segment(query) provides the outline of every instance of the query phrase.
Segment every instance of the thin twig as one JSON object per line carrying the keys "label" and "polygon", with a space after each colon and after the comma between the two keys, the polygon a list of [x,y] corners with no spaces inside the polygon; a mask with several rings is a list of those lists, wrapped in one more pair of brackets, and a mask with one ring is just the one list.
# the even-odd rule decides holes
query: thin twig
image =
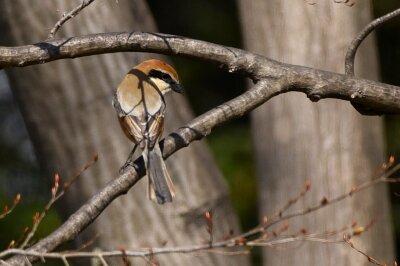
{"label": "thin twig", "polygon": [[59,200],[65,193],[72,183],[74,183],[81,174],[98,160],[98,156],[96,153],[91,160],[87,162],[78,170],[76,174],[69,178],[69,181],[65,182],[61,191],[58,193],[60,179],[59,175],[55,173],[54,180],[54,185],[51,190],[52,194],[51,198],[44,208],[40,214],[38,212],[34,215],[33,220],[33,226],[20,246],[21,249],[24,249],[29,243],[32,238],[35,234],[39,226],[42,221],[46,216],[53,204]]}
{"label": "thin twig", "polygon": [[[374,222],[370,222],[365,227],[360,226],[356,227],[357,223],[353,221],[351,226],[346,226],[339,230],[327,231],[323,233],[313,233],[307,234],[302,230],[296,235],[291,235],[287,236],[280,234],[288,229],[288,224],[284,224],[280,230],[271,238],[265,237],[264,233],[266,233],[268,228],[275,224],[279,223],[300,215],[304,215],[343,200],[365,189],[382,182],[399,182],[400,178],[389,178],[400,169],[400,164],[393,166],[394,162],[393,157],[390,157],[389,162],[384,164],[381,168],[386,170],[378,176],[357,186],[353,186],[350,191],[344,194],[310,208],[306,208],[302,210],[283,216],[276,216],[271,219],[261,226],[235,237],[220,241],[198,245],[178,247],[166,247],[145,249],[144,251],[130,251],[122,250],[98,252],[100,251],[88,252],[79,251],[65,252],[48,252],[17,249],[9,249],[0,253],[0,259],[12,255],[20,255],[41,258],[53,258],[62,260],[66,266],[67,259],[72,258],[99,258],[104,265],[106,265],[104,258],[111,257],[134,257],[151,258],[156,255],[179,253],[183,254],[203,252],[211,252],[224,255],[228,255],[248,253],[247,249],[234,252],[218,250],[222,248],[242,248],[258,246],[274,247],[280,245],[302,241],[307,241],[325,243],[338,243],[349,242],[344,239],[331,238],[338,234],[348,230],[352,230],[346,234],[348,241],[351,235],[358,236],[365,232]],[[368,257],[365,253],[359,252]]]}
{"label": "thin twig", "polygon": [[190,246],[172,247],[153,248],[142,251],[117,250],[111,251],[78,252],[51,252],[45,253],[19,249],[9,249],[0,253],[0,258],[18,254],[18,255],[31,256],[45,258],[59,259],[64,262],[71,258],[99,258],[103,264],[106,263],[104,258],[119,257],[134,257],[151,258],[156,255],[171,254],[190,254],[202,252],[203,253],[213,253],[223,255],[246,255],[250,253],[248,249],[233,251],[222,250],[221,248],[233,248],[238,247],[242,248],[258,246],[264,246],[269,247],[302,241],[325,243],[343,243],[344,239],[330,239],[312,236],[313,235],[304,235],[300,236],[284,236],[277,239],[272,239],[268,241],[252,241],[241,243],[231,240],[222,241],[214,243],[212,249],[208,244],[194,245]]}
{"label": "thin twig", "polygon": [[[103,210],[116,198],[127,193],[129,189],[133,186],[145,175],[143,159],[140,157],[134,162],[133,167],[130,166],[116,178],[112,179],[106,186],[84,204],[59,227],[46,237],[39,241],[29,249],[29,251],[46,252],[54,249],[65,242],[73,239],[85,228],[94,221]],[[163,156],[165,160],[176,151],[185,147],[195,140],[199,140],[204,137],[216,126],[233,118],[243,116],[248,110],[241,107],[238,103],[251,103],[250,109],[254,109],[268,98],[272,97],[278,88],[271,86],[265,81],[260,81],[252,88],[248,90],[243,94],[228,102],[221,105],[214,109],[199,116],[183,127],[164,139],[160,145],[163,147]],[[21,256],[15,256],[9,259],[9,262],[18,265],[23,264]],[[270,90],[263,90],[267,85]],[[177,135],[181,141],[176,141]]]}
{"label": "thin twig", "polygon": [[123,251],[117,250],[113,251],[93,252],[52,252],[46,253],[17,249],[9,249],[0,253],[0,258],[12,255],[19,255],[58,259],[65,260],[68,258],[97,258],[101,257],[105,258],[116,257],[148,257],[156,255],[169,254],[173,253],[186,254],[202,252],[209,253],[215,253],[223,255],[242,254],[248,254],[247,249],[242,251],[237,251],[234,253],[218,250],[221,248],[246,247],[257,246],[271,246],[285,244],[293,242],[302,241],[329,243],[339,243],[344,241],[342,240],[330,240],[319,238],[303,236],[291,237],[268,241],[261,243],[250,242],[248,243],[239,244],[232,241],[226,241],[216,242],[210,250],[209,244],[196,245],[190,246],[174,247],[154,248],[143,251]]}
{"label": "thin twig", "polygon": [[400,8],[396,10],[383,16],[376,19],[371,22],[359,33],[357,37],[353,39],[353,40],[348,48],[345,58],[345,74],[348,75],[354,76],[354,66],[355,56],[358,48],[365,38],[374,30],[379,26],[394,18],[399,15],[400,15]]}
{"label": "thin twig", "polygon": [[400,178],[388,178],[392,175],[397,172],[400,168],[400,163],[391,168],[394,159],[390,156],[389,163],[385,165],[387,170],[379,176],[356,186],[354,186],[348,192],[333,198],[329,200],[325,198],[318,204],[314,206],[310,207],[285,215],[277,215],[272,217],[265,223],[241,235],[241,237],[248,239],[258,235],[259,234],[265,232],[269,228],[274,225],[283,221],[286,221],[292,218],[305,215],[316,211],[325,207],[341,201],[347,198],[352,196],[356,193],[360,191],[364,190],[379,183],[395,183],[400,182]]}
{"label": "thin twig", "polygon": [[2,212],[0,214],[0,219],[3,219],[12,212],[20,201],[21,199],[21,195],[19,194],[18,193],[15,197],[12,205],[10,209],[8,206],[9,205],[5,205]]}
{"label": "thin twig", "polygon": [[284,207],[282,208],[275,214],[272,216],[282,216],[282,214],[288,210],[288,209],[294,205],[310,191],[311,185],[310,181],[308,180],[306,180],[304,184],[304,187],[302,191],[295,197],[290,199]]}
{"label": "thin twig", "polygon": [[25,256],[25,261],[26,265],[31,266],[32,266],[32,265],[28,258],[26,257]]}
{"label": "thin twig", "polygon": [[66,257],[65,256],[65,255],[61,257],[61,259],[63,262],[65,266],[70,266],[70,264],[68,262]]}
{"label": "thin twig", "polygon": [[82,4],[76,7],[68,13],[67,14],[63,14],[60,20],[58,21],[57,22],[51,30],[49,35],[48,38],[49,39],[53,39],[58,30],[62,27],[62,25],[79,14],[82,10],[93,2],[95,1],[93,0],[83,0]]}
{"label": "thin twig", "polygon": [[367,258],[369,262],[370,262],[376,265],[383,266],[387,266],[387,264],[386,263],[382,263],[380,262],[376,259],[372,257],[365,252],[361,250],[354,246],[354,244],[350,241],[350,237],[345,234],[344,233],[343,238],[344,242],[346,243],[353,249]]}
{"label": "thin twig", "polygon": [[[21,249],[24,249],[29,243],[35,234],[40,224],[47,214],[51,207],[59,198],[63,196],[64,192],[62,191],[61,193],[57,194],[53,193],[51,198],[44,208],[40,214],[37,211],[36,213],[33,217],[33,224],[32,228],[29,232],[20,246]],[[52,192],[54,191],[57,192],[57,189],[54,190],[54,188],[58,187],[58,175],[56,174],[54,180],[55,178],[55,184],[53,188],[52,187]]]}
{"label": "thin twig", "polygon": [[99,253],[97,253],[96,256],[100,261],[101,262],[103,266],[108,266],[108,264],[105,260],[103,256]]}

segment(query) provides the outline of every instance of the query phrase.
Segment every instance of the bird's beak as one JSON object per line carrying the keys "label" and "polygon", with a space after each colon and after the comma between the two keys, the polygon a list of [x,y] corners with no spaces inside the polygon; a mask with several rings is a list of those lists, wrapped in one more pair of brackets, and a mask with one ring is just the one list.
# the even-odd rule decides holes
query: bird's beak
{"label": "bird's beak", "polygon": [[183,94],[184,92],[184,88],[181,84],[177,83],[171,85],[171,89],[176,92],[179,93]]}

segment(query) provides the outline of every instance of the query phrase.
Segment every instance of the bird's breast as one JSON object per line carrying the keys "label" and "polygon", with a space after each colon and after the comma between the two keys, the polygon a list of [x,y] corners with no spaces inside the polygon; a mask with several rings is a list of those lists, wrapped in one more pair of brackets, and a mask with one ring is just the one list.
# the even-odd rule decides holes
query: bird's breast
{"label": "bird's breast", "polygon": [[136,76],[132,75],[127,75],[127,77],[123,80],[118,88],[117,93],[118,100],[120,104],[121,108],[125,113],[136,117],[144,117],[154,115],[160,112],[164,106],[164,102],[163,97],[158,88],[152,83],[146,80],[139,80]]}

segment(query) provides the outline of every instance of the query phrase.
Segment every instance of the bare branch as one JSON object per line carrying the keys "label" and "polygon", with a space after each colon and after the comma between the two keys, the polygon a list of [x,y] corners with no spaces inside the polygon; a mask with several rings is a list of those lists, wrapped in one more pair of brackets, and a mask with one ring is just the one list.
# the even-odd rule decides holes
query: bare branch
{"label": "bare branch", "polygon": [[[205,60],[227,68],[229,72],[238,72],[250,77],[257,82],[255,86],[233,100],[221,105],[198,117],[163,140],[162,145],[164,159],[178,150],[189,145],[192,141],[201,139],[210,133],[215,126],[243,115],[247,113],[276,95],[292,91],[304,92],[313,102],[325,98],[335,98],[354,101],[370,105],[377,110],[384,112],[395,112],[400,113],[400,88],[393,86],[309,68],[280,63],[261,56],[238,49],[175,36],[149,33],[110,33],[84,36],[39,43],[32,45],[17,47],[0,47],[0,67],[22,66],[43,63],[65,58],[72,58],[104,53],[136,51],[155,52],[174,55],[181,55]],[[129,167],[78,210],[60,227],[47,237],[41,240],[26,252],[46,253],[65,242],[73,239],[85,228],[117,197],[126,193],[144,174],[143,159],[139,158],[134,163],[134,167]],[[8,263],[20,265],[24,260],[24,256],[11,258]]]}
{"label": "bare branch", "polygon": [[0,212],[0,220],[3,219],[12,212],[20,201],[21,199],[21,194],[18,193],[15,197],[13,203],[11,207],[8,207],[8,205],[5,205],[2,212]]}
{"label": "bare branch", "polygon": [[[61,244],[65,242],[73,239],[84,229],[117,197],[124,194],[144,176],[145,172],[142,156],[134,162],[134,167],[130,166],[126,167],[124,172],[110,182],[97,194],[90,199],[72,215],[57,229],[48,236],[31,247],[28,251],[45,253],[54,249]],[[192,142],[200,139],[209,134],[214,127],[222,123],[243,115],[261,104],[273,96],[279,89],[279,87],[273,87],[268,85],[266,81],[260,81],[257,85],[243,94],[228,102],[223,104],[196,118],[186,125],[164,139],[160,144],[163,148],[163,157],[166,158],[178,150],[187,146]],[[9,263],[19,265],[23,262],[23,257],[16,257],[10,259]],[[269,86],[268,90],[264,89]]]}
{"label": "bare branch", "polygon": [[365,38],[374,30],[378,27],[382,25],[392,19],[400,15],[400,8],[396,10],[383,16],[376,19],[371,22],[359,33],[357,37],[353,39],[353,40],[348,48],[345,58],[345,71],[346,75],[349,75],[354,76],[355,72],[354,70],[354,66],[355,56],[358,48]]}
{"label": "bare branch", "polygon": [[[311,188],[311,184],[309,180],[306,180],[303,190],[295,197],[290,199],[289,200],[286,205],[277,212],[278,213],[273,215],[275,216],[282,216],[284,212],[285,212],[291,207],[294,205],[309,192]],[[266,218],[265,216],[265,220],[268,220],[267,216]]]}
{"label": "bare branch", "polygon": [[382,168],[383,173],[376,177],[363,183],[358,185],[354,185],[348,192],[338,196],[331,199],[324,198],[316,205],[284,215],[281,215],[282,212],[278,212],[278,214],[270,218],[263,224],[241,235],[245,238],[250,238],[264,232],[265,231],[274,225],[283,222],[281,221],[286,221],[295,217],[303,216],[341,201],[347,198],[352,196],[360,191],[364,190],[379,183],[385,182],[388,183],[396,183],[400,182],[400,178],[390,178],[393,174],[400,170],[400,164],[398,164],[393,167],[390,167],[393,165],[394,161],[393,157],[390,157],[389,162],[384,164]]}
{"label": "bare branch", "polygon": [[177,253],[182,254],[186,254],[203,252],[208,253],[214,253],[224,255],[237,255],[250,254],[247,249],[231,252],[220,249],[225,248],[242,248],[258,246],[270,247],[297,242],[307,242],[332,243],[344,243],[345,240],[341,239],[329,239],[320,237],[316,237],[311,235],[293,236],[283,236],[277,239],[273,239],[266,241],[255,242],[255,241],[240,243],[231,239],[214,243],[211,248],[209,244],[205,244],[177,247],[148,248],[142,251],[117,250],[113,251],[95,251],[79,252],[75,251],[65,252],[40,252],[18,249],[9,249],[0,253],[0,258],[6,257],[12,255],[17,255],[30,256],[44,258],[50,258],[63,260],[64,262],[71,258],[101,258],[120,257],[138,257],[143,258],[152,257],[158,255]]}
{"label": "bare branch", "polygon": [[[22,66],[61,59],[109,52],[132,51],[160,52],[168,54],[179,54],[198,58],[227,67],[229,72],[241,72],[259,81],[255,86],[238,97],[209,111],[195,119],[189,124],[168,136],[161,144],[163,148],[163,155],[165,159],[178,150],[189,145],[192,141],[201,139],[210,133],[214,127],[225,122],[244,115],[276,95],[291,91],[300,91],[306,93],[309,98],[314,101],[324,98],[332,97],[342,99],[355,99],[363,103],[367,103],[381,110],[396,112],[400,112],[400,90],[396,87],[361,79],[349,78],[343,75],[297,66],[283,64],[239,49],[231,48],[196,40],[192,40],[174,36],[144,33],[118,33],[116,34],[102,34],[66,39],[33,45],[13,48],[0,47],[0,66]],[[111,182],[77,211],[59,228],[47,237],[41,240],[29,250],[37,252],[47,252],[67,241],[73,239],[97,217],[116,197],[126,193],[144,174],[143,162],[141,158],[135,161],[134,167],[127,167],[125,172]],[[15,258],[10,261],[21,263],[22,258]]]}
{"label": "bare branch", "polygon": [[[126,251],[123,252],[128,256],[148,256],[156,254],[177,253],[191,253],[197,251],[226,247],[226,248],[252,246],[272,246],[289,242],[304,241],[319,241],[327,243],[337,243],[341,241],[327,238],[349,228],[337,230],[333,233],[329,231],[319,234],[307,234],[287,236],[281,236],[281,233],[277,233],[275,238],[270,239],[260,238],[271,226],[298,216],[314,212],[329,205],[343,200],[362,190],[382,182],[399,182],[400,178],[390,178],[391,175],[400,169],[400,164],[392,167],[394,160],[392,156],[388,163],[383,165],[381,174],[371,180],[357,186],[353,186],[350,191],[344,194],[310,208],[310,207],[304,209],[284,216],[276,216],[269,220],[264,224],[236,237],[232,237],[227,240],[199,245],[185,247],[165,248],[152,249],[148,252],[144,251],[130,253]],[[113,181],[97,195],[82,207],[58,229],[50,235],[36,244],[31,248],[22,252],[15,249],[10,249],[0,253],[0,259],[11,254],[22,254],[36,257],[48,257],[53,255],[49,251],[53,250],[56,246],[71,239],[87,226],[91,222],[97,217],[102,210],[98,210],[99,207],[103,209],[111,202],[106,202],[104,207],[99,204],[95,205],[96,201],[104,201],[108,200],[107,193],[117,193],[122,194],[124,190],[130,189],[120,185],[124,184],[131,186],[141,178],[135,171],[133,173],[128,166],[128,170],[120,176],[118,180]],[[352,235],[357,236],[366,231],[371,225],[371,223],[364,227],[358,227],[353,223]],[[121,256],[121,251],[108,252],[91,255],[96,257]],[[18,265],[25,257],[12,257],[8,263]],[[135,166],[139,169],[143,166],[142,157],[135,161]],[[89,253],[81,252],[73,252],[80,257],[87,257]],[[166,139],[175,137],[183,136],[174,132]],[[288,225],[284,225],[280,232],[287,231]],[[68,253],[62,253],[64,259],[68,258]],[[61,253],[55,253],[57,257]],[[116,188],[111,190],[112,185]],[[163,147],[167,149],[168,145]],[[114,194],[110,197],[116,197]]]}
{"label": "bare branch", "polygon": [[382,263],[376,259],[372,257],[365,252],[356,247],[355,246],[350,240],[350,237],[345,234],[343,237],[343,239],[352,249],[366,257],[368,261],[372,263],[373,264],[381,266],[387,266],[387,264],[386,263]]}
{"label": "bare branch", "polygon": [[62,27],[62,25],[79,14],[82,10],[93,2],[95,1],[93,0],[83,0],[82,4],[76,7],[68,13],[67,14],[63,14],[61,19],[58,21],[57,22],[51,30],[49,35],[48,38],[49,39],[53,39],[58,30]]}
{"label": "bare branch", "polygon": [[[149,248],[139,250],[132,250],[96,251],[82,251],[38,252],[20,249],[10,249],[0,252],[0,259],[12,255],[22,255],[26,258],[29,256],[43,259],[48,258],[59,259],[63,261],[65,265],[68,265],[68,259],[75,258],[98,258],[103,265],[107,265],[104,258],[119,257],[125,259],[129,257],[139,257],[144,259],[148,262],[154,261],[154,256],[159,255],[177,253],[184,254],[197,253],[212,253],[222,255],[246,255],[251,253],[247,248],[256,247],[265,247],[276,248],[286,244],[300,242],[316,242],[328,244],[342,244],[350,239],[351,235],[358,236],[365,231],[356,234],[348,232],[350,227],[345,226],[344,229],[337,230],[333,233],[329,231],[322,233],[315,233],[307,234],[302,232],[290,235],[277,235],[268,239],[263,236],[259,236],[259,238],[249,241],[241,235],[236,237],[221,241],[198,245],[193,245],[177,247],[171,247]],[[346,238],[335,237],[345,231]]]}
{"label": "bare branch", "polygon": [[35,234],[40,224],[46,216],[50,209],[54,204],[56,202],[63,196],[72,183],[74,183],[78,177],[98,160],[98,156],[96,153],[91,160],[87,162],[78,170],[76,174],[69,178],[69,180],[65,182],[60,192],[58,192],[59,188],[60,178],[58,174],[54,174],[54,185],[51,190],[52,195],[49,201],[44,208],[41,213],[37,212],[33,217],[33,224],[32,228],[26,236],[24,240],[20,246],[20,249],[24,249],[29,243]]}
{"label": "bare branch", "polygon": [[238,49],[182,37],[155,33],[107,33],[82,36],[38,43],[31,45],[16,47],[0,47],[0,68],[23,66],[44,63],[60,59],[80,57],[98,54],[120,52],[151,52],[195,58],[213,63],[225,68],[232,73],[241,73],[251,78],[255,81],[265,79],[282,83],[285,78],[285,85],[280,93],[292,91],[299,91],[305,93],[313,102],[326,98],[335,98],[363,104],[380,113],[400,113],[400,88],[398,87],[343,75],[304,67],[280,63],[262,56]]}

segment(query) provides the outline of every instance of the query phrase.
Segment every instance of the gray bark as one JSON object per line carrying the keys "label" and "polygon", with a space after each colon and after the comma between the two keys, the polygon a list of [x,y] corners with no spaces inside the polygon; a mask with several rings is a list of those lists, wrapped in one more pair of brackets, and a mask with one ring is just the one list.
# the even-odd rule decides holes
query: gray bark
{"label": "gray bark", "polygon": [[[111,95],[123,77],[130,68],[141,60],[154,56],[139,54],[113,54],[51,63],[22,69],[9,70],[11,85],[20,105],[41,164],[49,175],[57,172],[65,178],[73,174],[77,168],[90,158],[96,151],[99,155],[99,162],[85,173],[68,192],[64,199],[63,214],[67,216],[77,209],[86,199],[93,195],[112,178],[117,176],[119,167],[124,163],[132,145],[123,135],[118,125],[115,113],[111,105]],[[212,210],[215,218],[215,238],[219,238],[231,228],[238,230],[236,218],[230,204],[227,188],[205,144],[197,143],[175,155],[166,164],[177,187],[177,197],[172,204],[160,206],[147,199],[145,182],[140,182],[125,196],[118,199],[87,229],[78,243],[93,237],[94,232],[100,232],[95,244],[103,249],[114,249],[122,246],[127,249],[142,247],[161,246],[165,240],[168,245],[183,245],[200,241],[208,238],[203,217],[205,211]],[[90,6],[62,27],[57,36],[72,36],[98,32],[121,31],[153,31],[155,27],[144,1],[98,1]],[[33,4],[29,1],[2,1],[0,10],[4,21],[8,24],[8,32],[3,33],[2,44],[18,45],[36,42],[45,39],[51,29],[62,13],[70,10],[81,1],[43,1]],[[168,265],[187,265],[194,262],[199,265],[245,265],[248,259],[244,257],[223,257],[211,254],[195,257],[178,255],[159,257],[160,263]],[[166,133],[188,121],[192,117],[185,99],[176,95],[167,99]]]}
{"label": "gray bark", "polygon": [[400,114],[400,87],[355,77],[297,65],[293,65],[276,61],[260,55],[239,49],[188,38],[159,33],[126,32],[90,34],[84,36],[43,41],[35,44],[10,47],[0,46],[0,68],[22,67],[70,58],[84,57],[92,55],[121,52],[154,52],[177,56],[185,56],[207,61],[218,65],[222,68],[226,68],[231,73],[238,73],[249,77],[256,82],[267,78],[276,91],[270,97],[278,96],[278,94],[296,91],[305,93],[311,101],[318,101],[322,99],[331,98],[341,99],[368,106],[369,114]]}
{"label": "gray bark", "polygon": [[[311,180],[313,190],[296,208],[303,208],[320,201],[324,196],[328,198],[348,191],[353,185],[370,178],[383,161],[382,120],[377,117],[363,117],[356,112],[349,103],[330,100],[312,103],[299,94],[292,93],[275,98],[252,113],[252,126],[257,159],[257,167],[259,179],[260,207],[260,215],[272,214],[286,203],[301,190],[305,180]],[[336,4],[332,1],[318,1],[313,6],[302,0],[285,1],[277,0],[265,0],[253,1],[239,0],[243,29],[245,47],[252,51],[286,63],[303,65],[343,73],[344,57],[347,46],[351,40],[371,19],[369,1],[360,1],[351,8],[343,4]],[[314,214],[299,218],[290,222],[290,229],[295,232],[304,227],[309,232],[320,232],[330,229],[339,229],[355,220],[362,224],[366,224],[372,219],[376,219],[377,223],[372,229],[353,242],[360,248],[376,258],[388,261],[394,258],[390,217],[386,186],[379,186],[366,191],[346,201]],[[283,251],[265,248],[264,253],[264,265],[369,265],[368,259],[344,245],[329,245],[318,243],[304,243]],[[356,74],[371,79],[379,78],[374,40],[370,37],[363,45],[356,63]]]}

